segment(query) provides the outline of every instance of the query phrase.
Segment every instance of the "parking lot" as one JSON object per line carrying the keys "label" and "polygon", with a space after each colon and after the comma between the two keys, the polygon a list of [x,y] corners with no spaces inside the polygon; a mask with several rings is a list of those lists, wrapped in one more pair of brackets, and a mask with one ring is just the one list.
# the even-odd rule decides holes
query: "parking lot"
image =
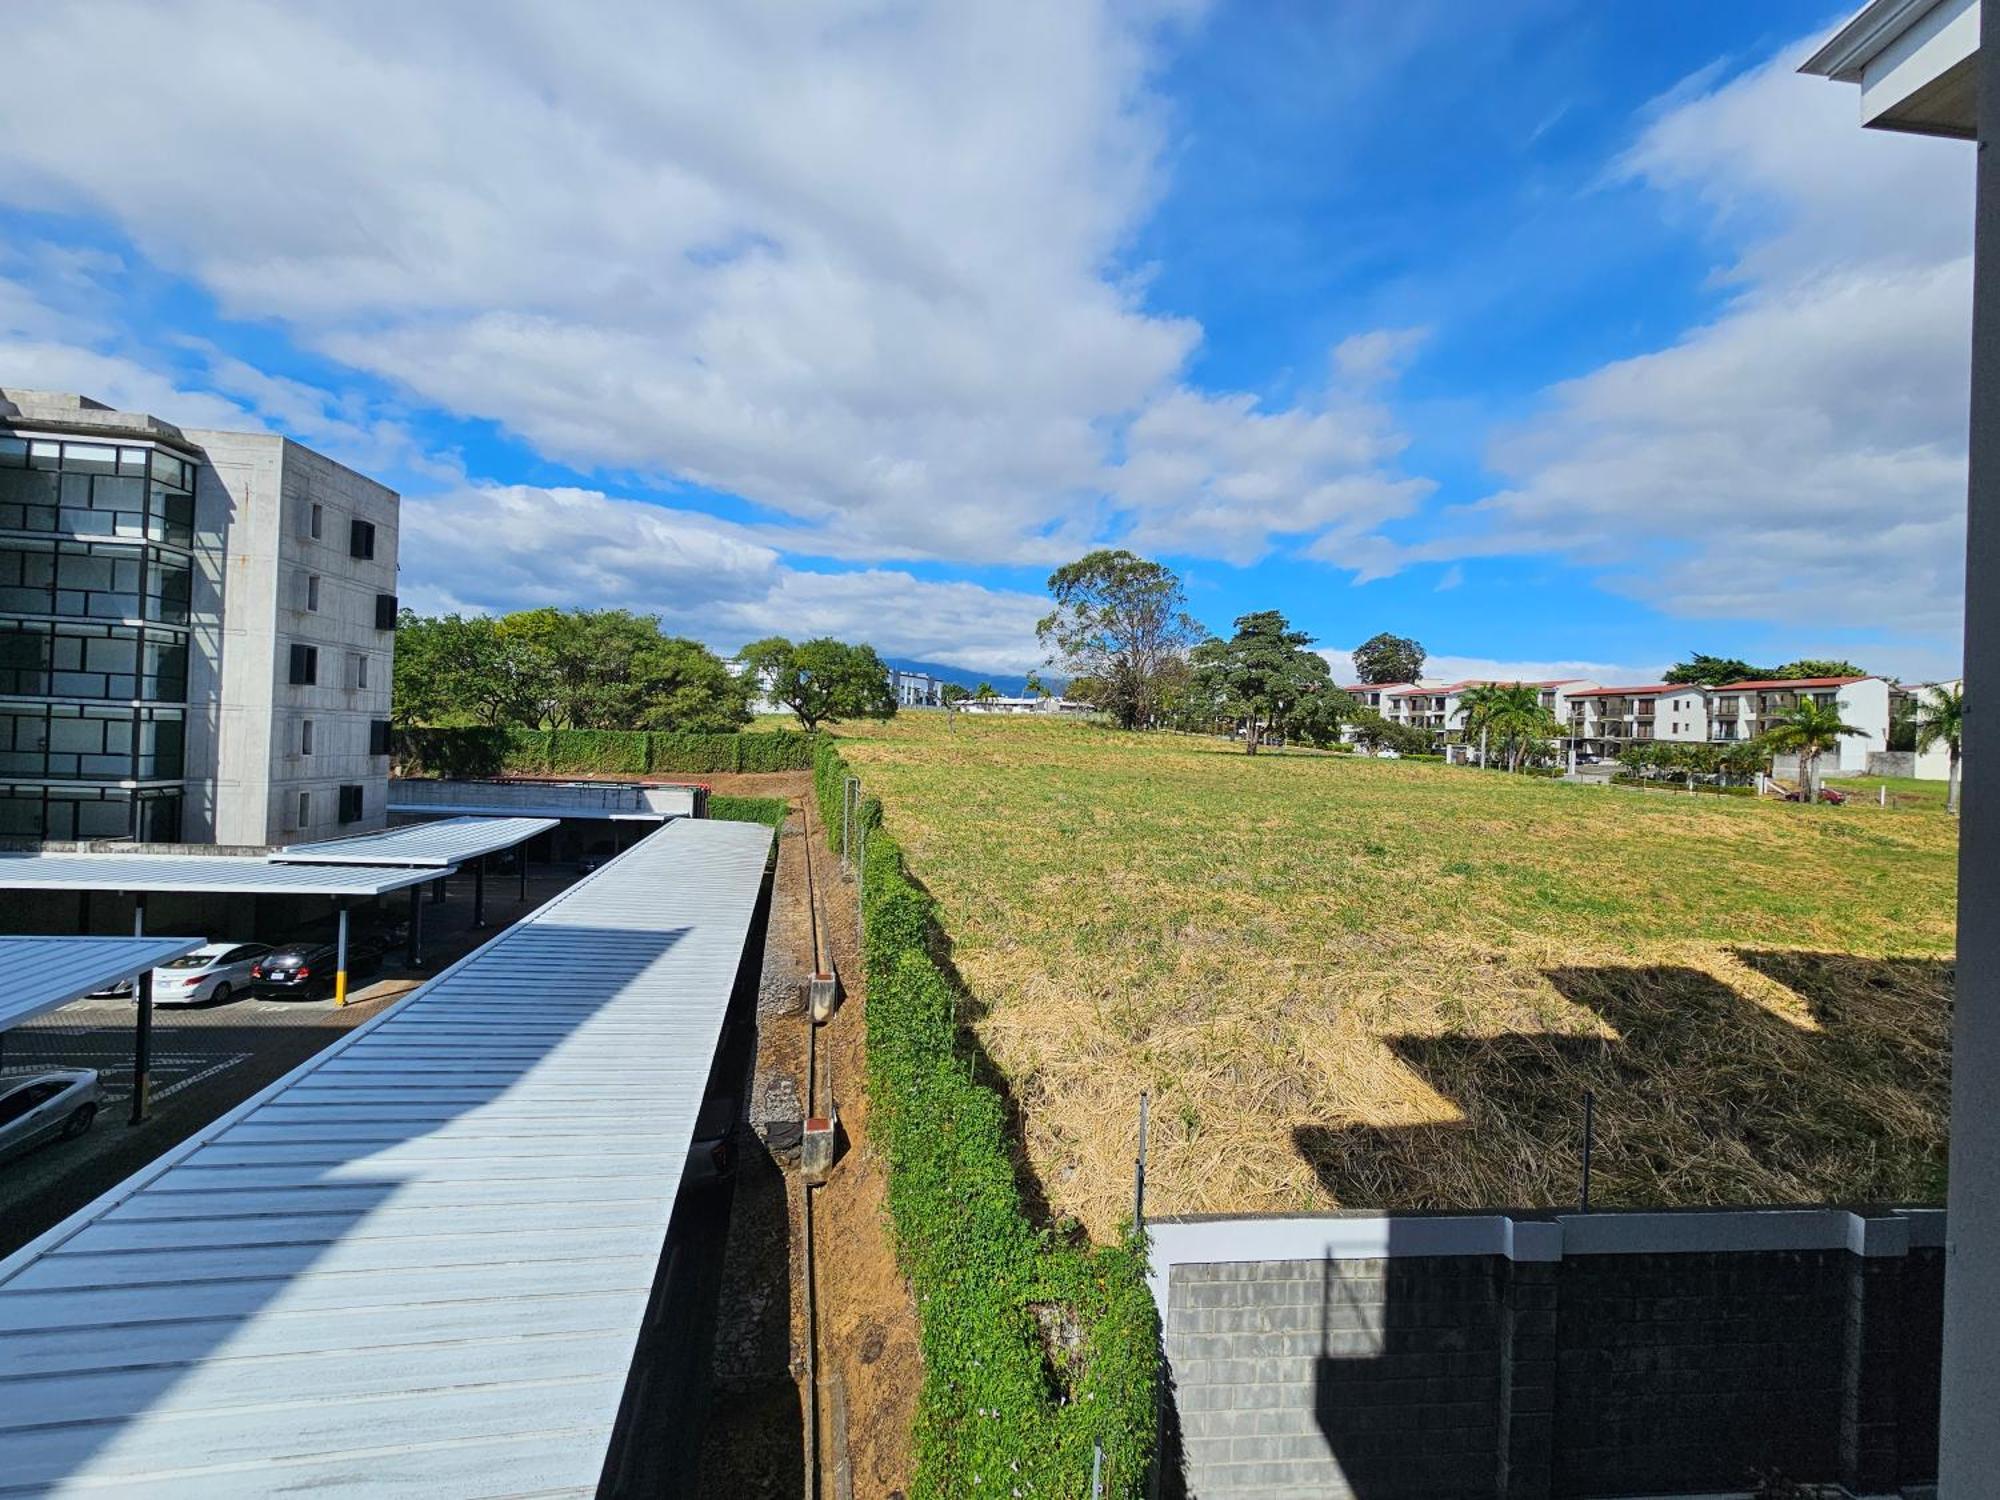
{"label": "parking lot", "polygon": [[[237,993],[218,1006],[155,1005],[152,1037],[150,1117],[142,1126],[128,1127],[136,1004],[127,997],[82,1000],[0,1036],[0,1075],[11,1077],[55,1067],[91,1067],[101,1073],[105,1100],[92,1132],[77,1141],[57,1141],[0,1165],[0,1256],[11,1252],[274,1080],[578,879],[572,865],[532,867],[525,902],[513,876],[487,881],[487,927],[474,932],[469,882],[455,882],[445,905],[425,905],[423,968],[409,969],[400,948],[391,951],[381,972],[360,983],[342,1008],[329,999]],[[217,940],[235,940],[243,935],[218,933]]]}

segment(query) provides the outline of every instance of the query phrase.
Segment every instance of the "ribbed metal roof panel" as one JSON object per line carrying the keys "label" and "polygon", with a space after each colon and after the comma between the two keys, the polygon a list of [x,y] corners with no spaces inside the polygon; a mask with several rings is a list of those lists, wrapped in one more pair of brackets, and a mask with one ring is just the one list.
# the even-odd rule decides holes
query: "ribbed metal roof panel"
{"label": "ribbed metal roof panel", "polygon": [[482,1496],[594,1492],[609,1444],[700,1104],[752,919],[772,835],[754,824],[682,820],[673,822],[7,1260],[0,1276],[0,1492],[138,1494],[209,1499],[295,1489],[333,1495]]}
{"label": "ribbed metal roof panel", "polygon": [[66,1005],[116,981],[125,979],[196,950],[208,940],[198,937],[0,936],[0,1032]]}
{"label": "ribbed metal roof panel", "polygon": [[192,892],[275,895],[373,896],[435,879],[454,871],[434,867],[279,864],[258,856],[109,853],[101,854],[0,854],[0,890],[108,890],[134,892]]}
{"label": "ribbed metal roof panel", "polygon": [[557,819],[538,817],[490,817],[464,816],[428,823],[412,824],[346,839],[287,846],[272,853],[272,860],[287,863],[382,865],[447,865],[510,848],[558,825]]}

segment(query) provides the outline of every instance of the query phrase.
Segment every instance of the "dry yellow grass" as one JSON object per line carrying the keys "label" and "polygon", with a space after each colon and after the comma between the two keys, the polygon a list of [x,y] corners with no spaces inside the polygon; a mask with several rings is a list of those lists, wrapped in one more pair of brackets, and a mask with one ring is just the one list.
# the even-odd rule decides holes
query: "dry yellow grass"
{"label": "dry yellow grass", "polygon": [[1249,757],[1219,741],[1119,734],[1094,726],[910,714],[884,725],[842,726],[841,742],[945,912],[971,1027],[1015,1093],[1028,1160],[1052,1207],[1103,1237],[1128,1209],[1139,1091],[1154,1095],[1149,1201],[1153,1213],[1556,1204],[1573,1200],[1579,1173],[1583,1089],[1598,1095],[1594,1199],[1610,1204],[1935,1198],[1942,1191],[1955,825],[1932,809],[1820,808],[1582,788],[1462,769],[1301,754]]}

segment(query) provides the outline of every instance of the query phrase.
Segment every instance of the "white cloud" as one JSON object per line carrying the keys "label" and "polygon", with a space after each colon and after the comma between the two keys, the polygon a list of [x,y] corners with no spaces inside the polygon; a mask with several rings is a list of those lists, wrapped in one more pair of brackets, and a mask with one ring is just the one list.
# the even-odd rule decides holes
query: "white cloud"
{"label": "white cloud", "polygon": [[1363,576],[1378,576],[1414,561],[1553,551],[1602,568],[1608,587],[1684,617],[1769,619],[1806,632],[1839,627],[1911,632],[1941,643],[1956,634],[1961,597],[1969,324],[1971,151],[1946,142],[1866,133],[1855,126],[1851,91],[1797,75],[1791,49],[1738,79],[1673,102],[1625,157],[1619,171],[1659,191],[1670,209],[1690,207],[1725,249],[1717,277],[1735,290],[1720,314],[1661,351],[1615,362],[1551,389],[1544,413],[1494,443],[1489,457],[1508,485],[1476,505],[1455,509],[1426,541],[1362,552]]}
{"label": "white cloud", "polygon": [[791,566],[753,530],[701,514],[581,489],[470,485],[435,497],[406,499],[401,522],[405,601],[421,611],[502,612],[541,605],[622,608],[660,616],[667,628],[730,652],[749,640],[778,632],[798,638],[824,634],[869,642],[885,654],[992,672],[1024,672],[1042,660],[1033,625],[1047,607],[1045,598],[961,582],[934,582],[892,568],[820,573]]}
{"label": "white cloud", "polygon": [[[1501,659],[1458,655],[1428,655],[1422,676],[1424,682],[1437,684],[1474,680],[1538,682],[1583,679],[1607,686],[1636,685],[1657,682],[1665,666],[1659,663],[1638,664],[1580,660]],[[1356,681],[1351,651],[1331,649],[1320,652],[1328,661],[1337,680],[1344,684]]]}
{"label": "white cloud", "polygon": [[[199,279],[230,316],[281,319],[299,340],[455,414],[494,420],[547,456],[587,471],[671,476],[743,496],[785,517],[820,555],[1046,561],[1110,534],[1248,560],[1277,536],[1366,529],[1423,493],[1383,468],[1400,446],[1380,409],[1343,387],[1290,412],[1184,387],[1198,327],[1148,309],[1116,258],[1160,191],[1163,130],[1150,82],[1161,35],[1191,6],[1039,0],[995,7],[877,1],[840,8],[442,0],[397,11],[204,0],[31,8],[9,18],[9,87],[0,93],[0,201],[111,219],[151,260]],[[1393,331],[1345,343],[1337,363],[1354,380],[1377,381],[1408,357],[1416,335]],[[104,90],[73,87],[76,57],[102,76],[172,83]]]}

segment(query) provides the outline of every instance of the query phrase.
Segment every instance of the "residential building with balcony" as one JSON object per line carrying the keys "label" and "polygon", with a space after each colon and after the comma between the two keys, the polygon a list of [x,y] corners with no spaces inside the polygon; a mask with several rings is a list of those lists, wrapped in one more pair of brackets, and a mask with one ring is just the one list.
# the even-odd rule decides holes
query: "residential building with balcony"
{"label": "residential building with balcony", "polygon": [[[1709,690],[1710,739],[1724,743],[1758,738],[1805,700],[1836,709],[1844,722],[1862,731],[1859,736],[1842,736],[1838,748],[1824,752],[1819,765],[1823,774],[1864,773],[1870,753],[1887,750],[1891,711],[1892,685],[1878,677],[1859,676],[1741,681]],[[1780,766],[1778,774],[1792,774]]]}
{"label": "residential building with balcony", "polygon": [[1390,695],[1414,688],[1416,684],[1401,682],[1370,684],[1363,683],[1346,685],[1343,689],[1359,707],[1381,714],[1385,718],[1391,716]]}
{"label": "residential building with balcony", "polygon": [[385,825],[389,706],[393,664],[398,500],[395,492],[281,436],[184,429],[71,394],[0,389],[0,837],[271,844]]}
{"label": "residential building with balcony", "polygon": [[1569,736],[1579,754],[1614,756],[1630,743],[1655,741],[1698,742],[1709,738],[1707,696],[1700,686],[1684,684],[1647,684],[1643,685],[1576,688],[1565,695],[1567,712],[1563,716]]}

